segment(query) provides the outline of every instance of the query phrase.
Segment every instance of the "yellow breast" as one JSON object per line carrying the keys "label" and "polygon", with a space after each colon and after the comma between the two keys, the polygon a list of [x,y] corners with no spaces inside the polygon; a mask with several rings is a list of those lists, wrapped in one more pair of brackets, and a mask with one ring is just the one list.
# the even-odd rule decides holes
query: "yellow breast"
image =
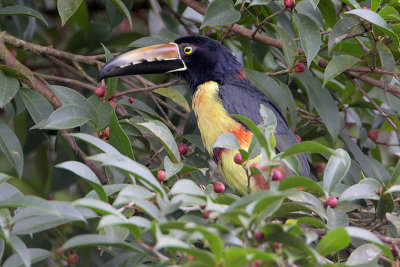
{"label": "yellow breast", "polygon": [[247,149],[251,141],[251,132],[247,131],[241,124],[231,118],[223,106],[219,94],[219,87],[218,83],[210,81],[200,85],[193,97],[192,102],[192,106],[196,115],[203,142],[205,147],[211,155],[212,153],[212,146],[220,135],[227,132],[234,134],[237,138],[242,148]]}

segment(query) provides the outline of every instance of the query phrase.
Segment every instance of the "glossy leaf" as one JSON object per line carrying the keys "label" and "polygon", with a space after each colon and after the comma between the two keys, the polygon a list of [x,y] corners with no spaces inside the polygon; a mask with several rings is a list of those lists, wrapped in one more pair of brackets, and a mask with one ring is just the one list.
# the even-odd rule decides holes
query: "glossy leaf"
{"label": "glossy leaf", "polygon": [[82,125],[87,122],[92,118],[92,114],[90,114],[88,110],[84,107],[72,104],[62,106],[62,107],[54,111],[46,121],[43,121],[35,125],[32,129],[69,129],[77,127]]}
{"label": "glossy leaf", "polygon": [[16,172],[19,178],[21,178],[23,170],[24,162],[24,156],[22,148],[20,143],[17,137],[14,132],[10,129],[8,125],[1,120],[0,121],[0,147],[6,158],[9,163]]}
{"label": "glossy leaf", "polygon": [[303,49],[307,58],[307,67],[309,68],[313,60],[318,53],[321,45],[321,38],[320,34],[319,27],[312,19],[305,15],[301,14],[298,14],[294,17],[299,31],[300,41]]}
{"label": "glossy leaf", "polygon": [[331,155],[333,156],[336,155],[336,151],[325,146],[319,143],[318,143],[311,141],[305,141],[300,143],[299,143],[292,146],[286,150],[286,151],[279,155],[280,158],[283,158],[297,154],[304,153],[317,153]]}
{"label": "glossy leaf", "polygon": [[347,232],[344,228],[337,228],[333,230],[328,232],[321,240],[315,249],[323,256],[328,255],[343,249],[347,247],[350,243],[350,237]]}
{"label": "glossy leaf", "polygon": [[323,183],[324,189],[328,191],[328,192],[332,192],[337,185],[342,181],[350,167],[351,163],[350,157],[346,151],[342,149],[336,149],[336,155],[331,157],[328,162],[325,168],[323,177],[324,177]]}
{"label": "glossy leaf", "polygon": [[156,136],[166,149],[168,153],[168,154],[173,161],[174,162],[180,162],[180,155],[176,143],[172,134],[168,128],[162,123],[158,121],[152,120],[147,121],[149,122],[138,123],[137,125],[138,127],[143,128],[149,131]]}
{"label": "glossy leaf", "polygon": [[276,25],[275,26],[274,28],[277,33],[282,43],[282,48],[285,56],[287,67],[290,68],[294,65],[295,59],[298,54],[298,49],[296,43],[294,42],[292,37],[282,28]]}
{"label": "glossy leaf", "polygon": [[178,104],[182,106],[186,109],[186,111],[190,112],[190,108],[188,103],[186,99],[178,90],[171,88],[159,88],[152,91],[154,92],[170,99]]}
{"label": "glossy leaf", "polygon": [[335,141],[339,133],[340,127],[340,117],[338,109],[334,99],[327,89],[317,80],[309,75],[303,74],[296,74],[296,78],[298,78],[304,86],[307,92],[310,101],[315,107],[319,115],[320,115],[324,122],[330,135],[331,135]]}
{"label": "glossy leaf", "polygon": [[201,28],[208,26],[221,26],[231,24],[237,22],[241,16],[239,11],[235,10],[232,1],[228,0],[215,0],[209,5],[205,14],[203,22]]}
{"label": "glossy leaf", "polygon": [[335,48],[337,44],[347,37],[350,32],[356,27],[358,26],[360,22],[356,18],[352,17],[346,17],[341,19],[340,19],[333,28],[329,36],[328,45],[328,52],[331,53],[334,48]]}
{"label": "glossy leaf", "polygon": [[82,0],[57,0],[57,8],[62,22],[62,26],[66,25],[65,24],[68,20],[78,9],[82,2]]}
{"label": "glossy leaf", "polygon": [[53,112],[54,110],[50,103],[40,94],[34,90],[23,87],[19,90],[18,94],[22,97],[24,103],[30,114],[35,123],[39,123],[40,122],[48,119]]}
{"label": "glossy leaf", "polygon": [[127,156],[132,159],[135,160],[135,158],[133,152],[131,143],[128,137],[124,131],[122,129],[118,120],[118,118],[115,112],[115,110],[113,110],[110,121],[110,130],[109,143],[124,155]]}
{"label": "glossy leaf", "polygon": [[[36,248],[31,248],[29,249],[28,250],[29,256],[31,260],[31,263],[36,263],[53,256],[53,253],[49,252],[48,250]],[[3,267],[18,267],[25,266],[25,264],[21,258],[18,254],[13,254],[5,261]]]}
{"label": "glossy leaf", "polygon": [[56,167],[65,169],[69,170],[79,176],[86,180],[97,193],[99,197],[102,201],[108,202],[108,199],[106,194],[100,182],[94,172],[88,167],[84,164],[80,162],[74,161],[67,161],[60,164],[56,165]]}
{"label": "glossy leaf", "polygon": [[382,251],[380,248],[373,244],[364,244],[355,249],[351,254],[346,262],[346,265],[353,266],[360,266],[364,265],[377,263],[382,253]]}
{"label": "glossy leaf", "polygon": [[399,46],[399,39],[398,37],[388,25],[384,19],[376,13],[372,11],[363,9],[354,9],[356,10],[351,10],[344,13],[346,14],[355,15],[373,24],[381,30],[390,37],[397,47]]}
{"label": "glossy leaf", "polygon": [[4,108],[5,105],[12,100],[18,91],[19,87],[20,87],[19,82],[16,78],[8,76],[2,72],[0,69],[0,108]]}
{"label": "glossy leaf", "polygon": [[325,70],[324,76],[323,87],[327,84],[326,83],[349,68],[356,64],[361,60],[357,58],[349,55],[339,55],[331,60],[327,66]]}
{"label": "glossy leaf", "polygon": [[224,133],[219,136],[213,146],[213,148],[219,148],[236,149],[240,149],[240,145],[235,135],[234,135],[230,133]]}
{"label": "glossy leaf", "polygon": [[38,19],[47,25],[47,21],[46,20],[41,13],[36,10],[31,8],[27,6],[17,5],[13,5],[15,6],[9,6],[1,8],[0,9],[0,16],[5,15],[25,15],[34,17]]}
{"label": "glossy leaf", "polygon": [[339,200],[340,201],[350,201],[358,199],[367,199],[378,200],[379,198],[378,194],[377,193],[373,187],[367,184],[355,184],[347,189],[340,195]]}

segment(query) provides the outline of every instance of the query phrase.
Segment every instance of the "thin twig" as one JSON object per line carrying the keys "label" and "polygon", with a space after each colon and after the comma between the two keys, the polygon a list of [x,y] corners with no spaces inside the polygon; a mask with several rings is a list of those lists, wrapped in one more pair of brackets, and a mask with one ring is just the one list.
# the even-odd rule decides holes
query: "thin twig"
{"label": "thin twig", "polygon": [[41,73],[33,73],[36,75],[41,77],[47,81],[55,81],[65,83],[63,84],[73,85],[88,89],[92,91],[94,91],[96,87],[92,85],[76,80],[68,78],[51,75],[49,75]]}
{"label": "thin twig", "polygon": [[283,9],[281,10],[280,10],[276,12],[265,18],[262,22],[257,24],[256,27],[256,28],[253,32],[251,36],[251,39],[254,39],[255,36],[262,26],[266,24],[268,21],[284,12],[288,10],[287,9]]}

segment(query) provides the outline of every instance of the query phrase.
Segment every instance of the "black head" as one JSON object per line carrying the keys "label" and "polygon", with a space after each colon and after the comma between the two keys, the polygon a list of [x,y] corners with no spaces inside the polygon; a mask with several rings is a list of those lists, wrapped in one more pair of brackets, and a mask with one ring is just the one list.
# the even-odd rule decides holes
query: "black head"
{"label": "black head", "polygon": [[230,51],[218,42],[208,37],[196,36],[179,37],[175,42],[179,48],[181,59],[184,61],[187,68],[185,71],[177,72],[177,74],[187,81],[191,88],[195,91],[198,85],[208,81],[215,81],[221,84],[223,84],[232,79],[233,77],[242,75],[243,71],[243,67],[236,59]]}

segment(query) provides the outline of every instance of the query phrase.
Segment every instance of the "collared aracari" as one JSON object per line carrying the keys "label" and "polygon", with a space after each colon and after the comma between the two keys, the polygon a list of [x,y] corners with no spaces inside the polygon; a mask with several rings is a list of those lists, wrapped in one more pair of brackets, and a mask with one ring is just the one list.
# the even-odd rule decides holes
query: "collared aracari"
{"label": "collared aracari", "polygon": [[[228,185],[236,191],[242,194],[248,194],[248,182],[246,172],[242,166],[234,163],[234,157],[239,151],[220,148],[213,148],[214,143],[220,135],[227,132],[234,134],[237,138],[241,147],[247,150],[250,145],[252,134],[246,126],[239,121],[232,118],[229,114],[237,114],[246,116],[258,124],[262,122],[262,118],[260,114],[260,104],[264,105],[273,112],[277,120],[277,126],[275,130],[276,148],[278,153],[299,142],[290,130],[282,113],[270,99],[253,85],[246,77],[242,66],[236,59],[229,50],[213,39],[199,36],[189,36],[177,39],[174,43],[155,45],[137,49],[120,55],[108,62],[100,71],[99,79],[125,75],[175,72],[188,83],[192,91],[192,106],[196,115],[203,143],[218,165]],[[299,164],[299,175],[310,177],[310,171],[306,156],[301,154],[297,156]],[[250,185],[252,191],[260,189],[269,189],[263,177],[253,175]],[[260,160],[261,155],[247,163],[249,165]],[[279,169],[285,175],[290,174],[286,167]]]}

